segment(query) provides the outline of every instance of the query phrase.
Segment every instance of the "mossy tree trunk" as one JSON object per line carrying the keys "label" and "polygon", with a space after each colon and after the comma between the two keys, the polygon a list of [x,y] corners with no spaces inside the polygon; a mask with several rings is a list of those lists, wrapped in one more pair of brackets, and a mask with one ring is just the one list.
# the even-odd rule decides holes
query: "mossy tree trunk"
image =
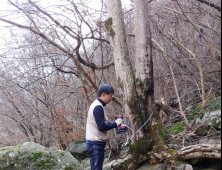
{"label": "mossy tree trunk", "polygon": [[132,111],[130,107],[130,101],[135,98],[136,94],[135,93],[135,78],[132,66],[129,55],[129,53],[126,40],[125,28],[122,9],[122,5],[120,0],[107,0],[107,5],[108,9],[109,17],[106,22],[106,27],[107,33],[109,36],[111,46],[113,53],[114,58],[115,70],[119,86],[121,87],[123,94],[124,99],[123,103],[124,111],[125,109],[125,114],[129,117],[131,125],[131,126],[134,130],[133,123],[134,116],[130,113],[132,113]]}
{"label": "mossy tree trunk", "polygon": [[[153,68],[152,47],[151,31],[149,17],[149,6],[148,1],[144,0],[139,0],[141,1],[134,1],[135,30],[136,56],[136,61],[135,66],[136,70],[136,74],[137,90],[140,102],[139,102],[141,109],[141,116],[143,115],[144,122],[148,119],[151,114],[154,102],[154,85]],[[150,122],[148,127],[147,125],[148,131],[150,128]]]}
{"label": "mossy tree trunk", "polygon": [[[106,22],[106,29],[109,36],[110,41],[112,48],[114,59],[115,69],[118,83],[121,88],[123,92],[124,99],[124,103],[125,114],[127,114],[130,120],[132,129],[135,131],[148,119],[154,102],[154,91],[153,68],[151,35],[148,17],[147,18],[148,7],[148,3],[145,1],[135,1],[135,19],[136,53],[136,61],[135,65],[136,71],[135,75],[130,58],[127,45],[123,13],[122,8],[121,0],[107,0],[107,5],[108,9],[109,17]],[[140,131],[136,134],[136,140],[144,136],[144,132]],[[133,126],[137,123],[137,127]]]}

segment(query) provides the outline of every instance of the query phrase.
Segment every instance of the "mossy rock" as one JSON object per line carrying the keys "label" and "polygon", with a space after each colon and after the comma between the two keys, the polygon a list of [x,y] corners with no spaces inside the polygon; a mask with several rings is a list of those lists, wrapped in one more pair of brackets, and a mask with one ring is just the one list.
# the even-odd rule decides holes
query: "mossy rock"
{"label": "mossy rock", "polygon": [[221,129],[221,118],[212,118],[210,123],[209,124],[216,128]]}
{"label": "mossy rock", "polygon": [[14,147],[6,149],[1,149],[0,154],[0,163],[1,167],[0,169],[5,170],[9,169],[12,170],[31,170],[29,169],[38,170],[53,170],[60,169],[65,170],[63,169],[70,170],[82,170],[81,164],[68,152],[60,151],[46,148],[38,144],[32,142],[28,142],[23,144],[19,147]]}
{"label": "mossy rock", "polygon": [[194,133],[200,136],[203,136],[208,134],[206,133],[210,130],[211,126],[207,125],[209,126],[202,126],[196,129],[196,131]]}

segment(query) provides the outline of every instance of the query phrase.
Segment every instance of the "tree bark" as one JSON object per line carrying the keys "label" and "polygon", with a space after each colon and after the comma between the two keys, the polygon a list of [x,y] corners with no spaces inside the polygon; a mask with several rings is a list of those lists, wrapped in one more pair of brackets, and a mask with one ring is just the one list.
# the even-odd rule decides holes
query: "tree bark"
{"label": "tree bark", "polygon": [[130,106],[131,101],[135,98],[135,81],[133,70],[130,59],[127,45],[126,40],[125,28],[124,23],[122,8],[122,5],[120,0],[107,0],[107,5],[108,9],[109,17],[106,22],[106,25],[107,33],[109,36],[111,46],[114,58],[115,70],[117,78],[118,84],[120,87],[123,93],[124,98],[123,105],[125,112],[126,115],[128,116],[131,123],[131,126],[134,130],[133,123],[134,116],[129,113],[132,113]]}
{"label": "tree bark", "polygon": [[180,158],[184,160],[192,159],[205,158],[221,159],[221,144],[200,144],[198,145],[194,145],[183,148],[182,149],[177,152],[179,153],[177,153]]}
{"label": "tree bark", "polygon": [[[145,0],[141,0],[137,1],[134,1],[135,19],[135,28],[136,58],[136,63],[135,67],[136,69],[136,73],[137,91],[139,96],[142,96],[137,99],[139,100],[143,100],[138,102],[141,104],[141,116],[145,115],[145,119],[144,121],[148,120],[149,116],[151,115],[152,109],[154,102],[154,88],[153,67],[152,48],[151,31],[149,17],[149,11],[148,6],[149,8],[149,2]],[[150,129],[150,127],[147,128]]]}

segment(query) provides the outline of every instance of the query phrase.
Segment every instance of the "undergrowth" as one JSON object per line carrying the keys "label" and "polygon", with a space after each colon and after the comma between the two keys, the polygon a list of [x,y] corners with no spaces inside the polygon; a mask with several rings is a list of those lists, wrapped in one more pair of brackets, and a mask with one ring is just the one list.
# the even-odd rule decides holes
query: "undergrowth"
{"label": "undergrowth", "polygon": [[[204,113],[202,113],[201,112],[203,107],[203,105],[201,104],[195,108],[190,114],[191,115],[187,117],[188,122],[192,122],[190,121],[194,120],[199,117],[203,117],[204,115]],[[172,135],[176,135],[180,133],[185,130],[186,125],[185,121],[183,121],[179,123],[169,129],[168,128],[168,133],[170,133]],[[214,99],[207,102],[207,104],[208,108],[207,106],[207,112],[211,112],[217,110],[221,110],[221,99],[216,101],[217,102],[214,102],[216,100]],[[197,115],[197,113],[201,113],[202,114],[198,115]],[[213,101],[214,103],[212,103]]]}

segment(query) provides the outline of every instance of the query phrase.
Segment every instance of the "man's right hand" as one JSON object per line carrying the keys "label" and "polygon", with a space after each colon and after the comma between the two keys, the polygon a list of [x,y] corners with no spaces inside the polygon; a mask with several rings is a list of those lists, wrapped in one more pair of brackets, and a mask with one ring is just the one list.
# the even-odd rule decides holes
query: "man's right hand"
{"label": "man's right hand", "polygon": [[120,119],[118,119],[115,121],[117,125],[118,128],[123,122],[123,120],[119,118]]}

